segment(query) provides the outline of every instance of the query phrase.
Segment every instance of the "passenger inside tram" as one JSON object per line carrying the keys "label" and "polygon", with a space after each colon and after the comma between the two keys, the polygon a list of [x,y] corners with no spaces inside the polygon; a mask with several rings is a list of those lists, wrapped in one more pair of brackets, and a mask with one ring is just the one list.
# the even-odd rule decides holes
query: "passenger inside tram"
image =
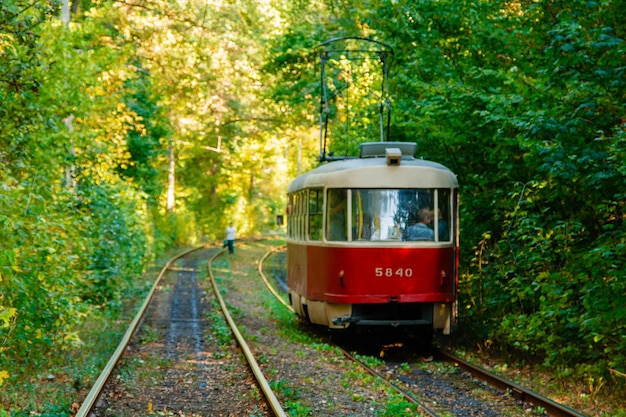
{"label": "passenger inside tram", "polygon": [[438,223],[437,227],[438,231],[438,240],[441,241],[447,241],[450,239],[450,235],[448,223],[444,217],[441,209],[437,209],[438,217]]}
{"label": "passenger inside tram", "polygon": [[417,211],[417,222],[413,225],[406,228],[404,236],[404,240],[411,241],[417,241],[434,240],[434,231],[430,227],[432,220],[432,216],[431,211],[427,208],[423,208]]}

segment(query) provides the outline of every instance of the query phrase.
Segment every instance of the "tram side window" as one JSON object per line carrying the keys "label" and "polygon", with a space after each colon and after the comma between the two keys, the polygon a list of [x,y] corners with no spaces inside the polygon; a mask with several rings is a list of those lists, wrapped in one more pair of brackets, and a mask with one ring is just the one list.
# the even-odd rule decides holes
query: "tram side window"
{"label": "tram side window", "polygon": [[298,240],[303,238],[303,224],[302,217],[303,219],[302,211],[303,213],[302,206],[303,202],[302,196],[302,192],[298,192],[291,196],[292,202],[292,214],[289,221],[290,229],[290,237]]}
{"label": "tram side window", "polygon": [[313,189],[309,191],[309,240],[321,240],[323,232],[322,219],[323,221],[323,190],[319,189]]}
{"label": "tram side window", "polygon": [[287,229],[287,233],[290,238],[294,238],[294,224],[295,210],[294,197],[291,193],[288,197],[288,213],[287,224],[288,228]]}
{"label": "tram side window", "polygon": [[305,221],[306,219],[305,215],[306,211],[306,191],[301,191],[297,193],[297,234],[296,238],[299,240],[304,240],[306,229],[305,231],[306,225]]}
{"label": "tram side window", "polygon": [[347,189],[328,189],[327,202],[326,237],[327,239],[333,241],[348,241],[347,232]]}
{"label": "tram side window", "polygon": [[433,217],[433,221],[436,225],[437,233],[437,241],[450,241],[452,224],[451,219],[451,209],[450,190],[446,189],[438,189],[438,207]]}

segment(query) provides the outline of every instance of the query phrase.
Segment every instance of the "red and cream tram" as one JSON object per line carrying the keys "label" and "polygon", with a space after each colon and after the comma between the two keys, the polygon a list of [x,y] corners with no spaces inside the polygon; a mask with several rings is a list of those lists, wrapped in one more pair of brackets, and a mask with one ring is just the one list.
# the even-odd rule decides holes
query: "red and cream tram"
{"label": "red and cream tram", "polygon": [[[414,158],[417,144],[400,142],[362,143],[360,157],[330,162],[298,177],[290,184],[288,191],[287,271],[290,303],[298,315],[312,323],[342,330],[352,325],[423,326],[449,334],[456,324],[458,245],[458,183],[455,175],[442,164]],[[419,229],[425,233],[414,233]]]}

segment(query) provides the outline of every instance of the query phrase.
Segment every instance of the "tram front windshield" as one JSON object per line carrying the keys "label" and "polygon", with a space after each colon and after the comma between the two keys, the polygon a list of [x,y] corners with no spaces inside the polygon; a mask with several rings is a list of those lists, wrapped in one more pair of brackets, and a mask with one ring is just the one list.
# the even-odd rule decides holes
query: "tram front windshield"
{"label": "tram front windshield", "polygon": [[326,239],[333,241],[429,241],[450,242],[452,235],[452,189],[328,189],[327,201]]}

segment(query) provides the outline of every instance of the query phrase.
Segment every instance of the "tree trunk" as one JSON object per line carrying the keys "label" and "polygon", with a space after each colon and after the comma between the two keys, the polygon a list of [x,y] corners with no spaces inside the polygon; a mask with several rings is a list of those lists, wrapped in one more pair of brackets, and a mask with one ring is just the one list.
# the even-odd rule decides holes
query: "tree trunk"
{"label": "tree trunk", "polygon": [[169,159],[169,171],[168,175],[167,198],[167,209],[169,212],[173,212],[175,207],[175,161],[174,148],[173,143],[170,144]]}

